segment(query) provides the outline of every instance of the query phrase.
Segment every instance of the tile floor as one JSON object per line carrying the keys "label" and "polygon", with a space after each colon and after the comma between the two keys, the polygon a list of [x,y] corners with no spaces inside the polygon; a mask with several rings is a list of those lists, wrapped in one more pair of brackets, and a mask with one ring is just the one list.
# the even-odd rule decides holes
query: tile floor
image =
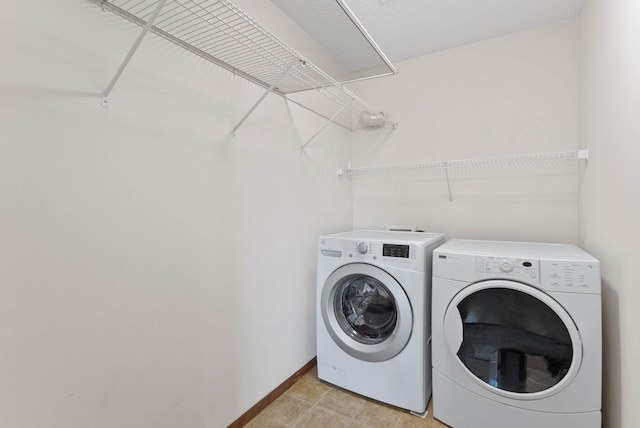
{"label": "tile floor", "polygon": [[314,427],[333,428],[447,428],[447,426],[434,419],[432,415],[431,402],[428,408],[429,413],[425,419],[412,415],[408,411],[380,403],[330,385],[319,380],[317,376],[317,371],[315,367],[306,374],[262,412],[246,425],[247,428],[310,428]]}

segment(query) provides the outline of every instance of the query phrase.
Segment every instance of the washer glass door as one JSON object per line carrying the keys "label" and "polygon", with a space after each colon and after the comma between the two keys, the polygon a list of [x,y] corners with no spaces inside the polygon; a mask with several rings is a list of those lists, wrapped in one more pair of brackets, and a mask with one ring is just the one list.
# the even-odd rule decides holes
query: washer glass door
{"label": "washer glass door", "polygon": [[562,306],[549,295],[534,287],[510,281],[491,280],[478,283],[464,289],[452,301],[445,316],[445,327],[448,331],[448,346],[475,379],[488,388],[503,395],[521,398],[537,398],[555,393],[574,377],[581,363],[582,349],[579,333],[572,319]]}
{"label": "washer glass door", "polygon": [[320,306],[325,327],[337,345],[346,352],[355,357],[365,361],[384,361],[398,354],[406,345],[410,337],[413,319],[410,304],[406,294],[398,282],[385,271],[375,266],[363,263],[355,263],[343,266],[332,273],[324,285],[322,292]]}
{"label": "washer glass door", "polygon": [[334,310],[340,327],[353,339],[364,344],[373,344],[380,343],[388,339],[395,329],[397,322],[397,309],[395,299],[389,289],[380,280],[368,275],[351,275],[342,279],[334,298]]}

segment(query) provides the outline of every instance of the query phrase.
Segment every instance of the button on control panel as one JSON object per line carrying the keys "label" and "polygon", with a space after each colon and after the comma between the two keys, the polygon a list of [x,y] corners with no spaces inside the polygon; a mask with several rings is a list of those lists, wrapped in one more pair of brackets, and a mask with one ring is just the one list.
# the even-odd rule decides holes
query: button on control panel
{"label": "button on control panel", "polygon": [[513,262],[507,259],[502,259],[499,263],[499,269],[503,272],[508,273],[513,271],[514,270],[514,266]]}

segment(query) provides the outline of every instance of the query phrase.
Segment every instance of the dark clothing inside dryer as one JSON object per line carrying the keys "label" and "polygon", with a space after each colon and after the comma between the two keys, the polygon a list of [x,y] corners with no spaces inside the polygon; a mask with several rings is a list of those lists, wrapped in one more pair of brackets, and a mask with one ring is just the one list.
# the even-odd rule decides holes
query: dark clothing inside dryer
{"label": "dark clothing inside dryer", "polygon": [[554,385],[566,375],[571,364],[572,352],[570,344],[564,343],[522,330],[500,326],[484,324],[465,324],[462,346],[458,352],[458,356],[472,373],[487,383],[498,388],[514,392],[526,393],[537,392],[548,388]]}
{"label": "dark clothing inside dryer", "polygon": [[463,322],[463,342],[457,354],[460,359],[471,372],[485,382],[495,387],[512,392],[529,393],[545,390],[558,383],[567,373],[571,365],[573,354],[570,335],[563,322],[554,311],[541,301],[526,293],[507,288],[484,289],[467,297],[458,306]]}

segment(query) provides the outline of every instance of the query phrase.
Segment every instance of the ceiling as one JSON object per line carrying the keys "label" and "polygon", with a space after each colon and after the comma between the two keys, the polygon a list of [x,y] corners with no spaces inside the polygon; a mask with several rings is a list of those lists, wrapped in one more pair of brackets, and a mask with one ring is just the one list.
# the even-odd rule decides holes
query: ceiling
{"label": "ceiling", "polygon": [[[585,0],[303,0],[271,0],[273,4],[300,27],[324,49],[346,68],[347,72],[338,73],[338,79],[344,81],[385,74],[384,55],[392,62],[411,58],[528,29],[577,16]],[[353,19],[345,18],[345,11],[353,14],[374,42],[384,54],[380,55],[353,22]],[[317,63],[311,55],[310,60]],[[285,43],[290,41],[283,37]]]}

